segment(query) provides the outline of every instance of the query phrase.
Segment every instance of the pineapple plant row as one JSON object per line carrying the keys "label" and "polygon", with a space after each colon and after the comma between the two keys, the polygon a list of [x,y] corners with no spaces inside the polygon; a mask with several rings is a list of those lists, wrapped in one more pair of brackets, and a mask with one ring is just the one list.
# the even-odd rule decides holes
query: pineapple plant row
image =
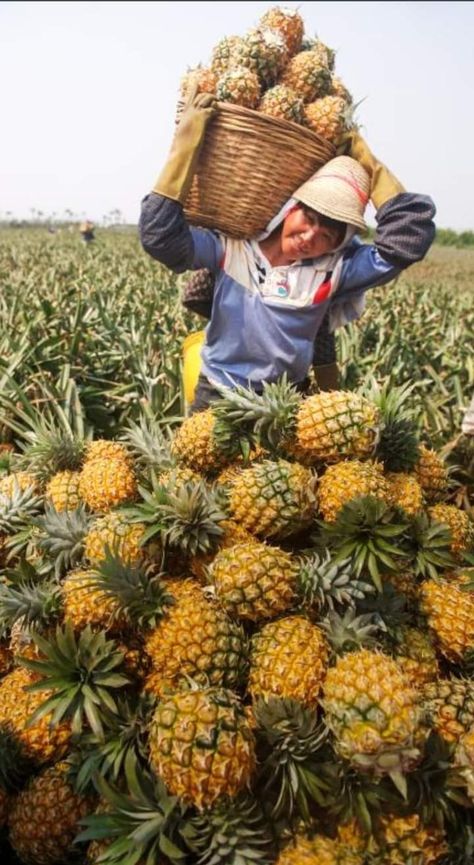
{"label": "pineapple plant row", "polygon": [[298,10],[279,6],[271,8],[261,16],[257,24],[242,36],[226,36],[213,48],[209,63],[188,71],[182,80],[179,111],[192,83],[199,92],[213,93],[220,102],[234,104],[307,127],[329,142],[336,144],[343,133],[353,125],[354,108],[352,95],[342,81],[335,73],[335,52],[319,39],[305,36],[304,22]]}
{"label": "pineapple plant row", "polygon": [[222,390],[222,400],[167,432],[149,417],[129,424],[115,440],[84,440],[71,429],[30,432],[19,451],[9,451],[0,485],[3,562],[0,589],[2,676],[0,680],[0,788],[5,840],[21,863],[59,863],[74,857],[83,862],[238,865],[255,861],[276,865],[299,863],[466,863],[473,843],[474,615],[473,525],[468,512],[452,504],[450,475],[438,453],[424,443],[410,407],[411,388],[327,392],[303,397],[283,380],[258,395],[244,389]]}

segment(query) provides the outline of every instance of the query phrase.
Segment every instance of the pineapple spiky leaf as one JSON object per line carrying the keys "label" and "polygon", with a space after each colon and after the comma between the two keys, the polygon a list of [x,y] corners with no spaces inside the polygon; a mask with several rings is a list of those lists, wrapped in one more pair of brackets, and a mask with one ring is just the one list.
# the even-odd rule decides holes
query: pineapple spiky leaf
{"label": "pineapple spiky leaf", "polygon": [[16,583],[6,583],[0,584],[0,621],[11,628],[16,622],[21,622],[22,626],[33,627],[40,629],[49,625],[59,617],[62,605],[61,589],[56,581],[35,582],[22,580]]}
{"label": "pineapple spiky leaf", "polygon": [[301,600],[302,607],[310,611],[315,610],[321,615],[328,611],[341,606],[352,605],[364,599],[367,594],[373,594],[375,590],[373,585],[354,578],[350,558],[339,561],[332,560],[330,552],[326,551],[320,555],[317,551],[300,558],[297,581],[298,589]]}
{"label": "pineapple spiky leaf", "polygon": [[58,577],[77,564],[81,559],[83,554],[86,535],[89,529],[90,519],[84,506],[82,505],[74,511],[57,511],[53,506],[46,506],[44,515],[36,518],[35,524],[41,531],[41,536],[39,540],[39,545],[54,562],[55,573]]}
{"label": "pineapple spiky leaf", "polygon": [[426,578],[436,578],[441,571],[452,570],[456,567],[456,561],[451,552],[452,537],[451,532],[446,525],[430,520],[428,516],[423,513],[413,518],[407,526],[403,538],[403,550],[407,567],[417,577]]}
{"label": "pineapple spiky leaf", "polygon": [[115,642],[107,639],[105,632],[94,632],[89,625],[76,637],[71,624],[67,622],[64,627],[57,627],[54,639],[49,641],[36,634],[32,635],[42,657],[36,661],[24,657],[20,658],[21,663],[39,675],[39,679],[27,687],[30,691],[52,690],[52,695],[46,699],[28,720],[29,726],[51,711],[53,725],[57,724],[64,718],[71,718],[73,733],[80,734],[84,726],[89,726],[99,738],[104,738],[104,728],[110,716],[114,717],[118,714],[114,691],[129,684],[129,679],[121,672],[123,654],[116,650]]}

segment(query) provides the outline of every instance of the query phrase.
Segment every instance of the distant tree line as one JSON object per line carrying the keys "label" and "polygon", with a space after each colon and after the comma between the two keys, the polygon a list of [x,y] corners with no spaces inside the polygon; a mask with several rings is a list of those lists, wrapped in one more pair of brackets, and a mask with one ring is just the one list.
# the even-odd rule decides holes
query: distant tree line
{"label": "distant tree line", "polygon": [[457,232],[451,229],[444,229],[438,228],[436,232],[436,242],[441,245],[446,246],[452,246],[457,248],[474,247],[474,231],[469,230],[461,232]]}

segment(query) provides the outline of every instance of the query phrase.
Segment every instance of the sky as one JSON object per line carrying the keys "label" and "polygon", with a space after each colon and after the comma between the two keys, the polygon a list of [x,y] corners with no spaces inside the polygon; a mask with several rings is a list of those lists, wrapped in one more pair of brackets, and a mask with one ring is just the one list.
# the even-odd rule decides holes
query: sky
{"label": "sky", "polygon": [[[126,222],[137,223],[141,201],[164,165],[172,137],[179,81],[189,67],[208,63],[212,49],[223,36],[244,35],[275,2],[62,2],[0,2],[0,69],[2,116],[0,139],[0,217],[30,218],[34,212],[61,219],[68,212],[100,222],[116,210]],[[458,231],[474,229],[474,112],[471,105],[474,80],[474,2],[301,2],[281,4],[300,11],[307,31],[336,50],[336,70],[360,104],[356,113],[364,137],[377,157],[388,165],[408,190],[431,194],[437,206],[436,225]]]}

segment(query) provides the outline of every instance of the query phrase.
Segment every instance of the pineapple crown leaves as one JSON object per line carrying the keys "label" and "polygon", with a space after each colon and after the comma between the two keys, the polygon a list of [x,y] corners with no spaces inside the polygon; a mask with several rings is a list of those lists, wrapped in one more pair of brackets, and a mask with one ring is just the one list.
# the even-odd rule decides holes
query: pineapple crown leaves
{"label": "pineapple crown leaves", "polygon": [[378,645],[378,637],[381,631],[387,630],[380,616],[372,614],[358,614],[353,608],[348,607],[342,615],[335,611],[331,611],[318,623],[326,635],[334,654],[339,655],[357,650],[362,646],[367,647],[373,647]]}
{"label": "pineapple crown leaves", "polygon": [[99,777],[117,784],[122,777],[127,760],[133,758],[137,763],[144,764],[147,758],[147,743],[148,729],[155,702],[156,701],[147,694],[139,696],[138,700],[117,699],[118,715],[112,719],[107,731],[107,736],[104,741],[92,732],[80,735],[75,754],[78,764],[78,769],[75,781],[75,789],[81,793],[89,793],[93,789],[98,792],[94,782]]}
{"label": "pineapple crown leaves", "polygon": [[38,660],[19,658],[22,664],[40,676],[39,680],[26,687],[31,691],[52,690],[52,694],[40,705],[27,722],[29,726],[47,714],[52,713],[51,724],[56,725],[63,719],[71,719],[73,734],[80,734],[86,721],[98,738],[104,739],[104,724],[109,724],[109,718],[117,715],[117,706],[114,696],[116,689],[129,685],[129,679],[119,671],[123,661],[123,653],[117,651],[115,642],[107,639],[105,632],[93,632],[89,625],[76,637],[71,624],[67,622],[64,627],[57,627],[55,639],[48,641],[37,634],[32,635],[35,643],[43,657]]}
{"label": "pineapple crown leaves", "polygon": [[335,562],[327,550],[321,554],[314,552],[298,559],[298,566],[297,583],[302,607],[310,611],[316,608],[320,614],[341,605],[353,605],[375,591],[374,586],[354,578],[351,560],[348,558]]}
{"label": "pineapple crown leaves", "polygon": [[34,523],[42,532],[42,536],[39,541],[39,545],[54,562],[56,575],[60,575],[77,564],[81,559],[83,554],[85,538],[90,526],[90,519],[84,505],[80,505],[75,511],[58,511],[52,506],[47,505],[43,515],[36,518]]}
{"label": "pineapple crown leaves", "polygon": [[22,445],[23,451],[22,455],[16,459],[17,468],[28,470],[40,480],[44,482],[48,480],[58,472],[66,470],[79,470],[82,465],[85,447],[84,441],[63,430],[53,429],[45,427],[28,434],[27,442]]}
{"label": "pineapple crown leaves", "polygon": [[32,519],[39,514],[43,506],[43,501],[42,496],[36,493],[31,486],[22,491],[16,483],[11,495],[0,494],[0,534],[5,535],[9,535],[28,527]]}
{"label": "pineapple crown leaves", "polygon": [[339,758],[332,754],[331,759],[326,762],[322,768],[322,775],[328,787],[327,802],[327,813],[340,824],[344,824],[354,819],[365,834],[372,834],[374,829],[374,818],[389,806],[395,810],[400,808],[400,798],[384,778],[373,779],[371,775],[359,772],[347,761]]}
{"label": "pineapple crown leaves", "polygon": [[224,797],[212,808],[190,818],[179,831],[187,846],[193,853],[198,855],[200,865],[249,865],[257,862],[261,865],[271,865],[275,860],[274,839],[272,829],[259,802],[249,794],[241,794],[231,801]]}
{"label": "pineapple crown leaves", "polygon": [[321,778],[319,767],[324,758],[328,730],[320,721],[314,709],[307,708],[293,698],[273,698],[266,700],[260,699],[255,702],[254,713],[257,722],[256,739],[260,766],[257,781],[260,802],[266,800],[270,815],[273,820],[284,816],[290,823],[300,817],[306,821],[310,820],[310,802],[325,805],[325,783]]}
{"label": "pineapple crown leaves", "polygon": [[159,421],[155,418],[142,415],[138,423],[130,420],[128,424],[128,428],[124,430],[121,439],[130,451],[140,467],[161,472],[175,467],[177,461],[171,452],[172,435],[168,427],[163,428]]}
{"label": "pineapple crown leaves", "polygon": [[381,388],[372,377],[366,384],[363,395],[377,406],[381,414],[381,420],[379,434],[374,456],[382,462],[386,471],[395,472],[409,471],[413,469],[420,456],[419,445],[418,422],[415,415],[415,407],[408,407],[408,400],[417,385],[408,383],[397,387],[387,380]]}
{"label": "pineapple crown leaves", "polygon": [[355,576],[368,573],[378,590],[382,590],[381,573],[395,571],[399,568],[399,560],[408,554],[404,549],[392,543],[392,539],[403,539],[407,526],[406,519],[400,511],[369,495],[357,497],[346,503],[338,513],[335,521],[331,523],[318,522],[320,538],[334,554],[334,561],[339,562],[349,557]]}
{"label": "pineapple crown leaves", "polygon": [[49,580],[40,583],[23,580],[16,583],[0,583],[0,621],[11,628],[14,624],[18,622],[27,627],[34,626],[40,629],[49,625],[58,618],[62,607],[62,600],[60,587],[56,581]]}
{"label": "pineapple crown leaves", "polygon": [[151,525],[144,533],[143,544],[157,533],[161,533],[161,539],[171,547],[176,547],[191,555],[195,555],[200,552],[208,552],[215,548],[224,531],[220,523],[230,517],[222,507],[224,499],[222,493],[207,486],[204,481],[193,482],[189,480],[171,491],[157,484],[151,492],[140,487],[140,493],[144,502],[123,510],[131,519]]}
{"label": "pineapple crown leaves", "polygon": [[90,574],[87,580],[87,586],[100,591],[105,597],[113,599],[116,604],[116,617],[121,618],[124,614],[127,619],[135,624],[150,627],[156,627],[162,617],[167,606],[175,603],[174,597],[169,593],[161,579],[161,575],[154,572],[154,565],[147,567],[140,563],[133,563],[125,561],[118,556],[106,544],[105,557]]}
{"label": "pineapple crown leaves", "polygon": [[415,577],[436,579],[439,573],[448,569],[453,570],[457,563],[451,552],[451,546],[452,538],[450,529],[445,525],[432,520],[425,514],[420,514],[413,518],[406,527],[403,539],[403,552],[406,557],[407,568],[414,573]]}
{"label": "pineapple crown leaves", "polygon": [[289,383],[285,374],[277,383],[264,383],[262,395],[238,385],[233,389],[222,386],[217,387],[223,399],[213,404],[213,412],[217,419],[221,420],[236,430],[244,429],[256,441],[271,452],[277,450],[281,443],[291,437],[295,422],[297,412],[302,400],[301,396],[293,385]]}
{"label": "pineapple crown leaves", "polygon": [[431,731],[426,739],[422,759],[407,777],[407,800],[411,811],[419,814],[424,823],[437,825],[442,828],[448,826],[462,828],[464,808],[470,808],[470,803],[462,789],[463,784],[452,762],[454,745],[446,742],[435,732]]}
{"label": "pineapple crown leaves", "polygon": [[109,843],[100,861],[111,865],[135,865],[139,862],[151,865],[160,861],[162,854],[171,865],[184,865],[187,855],[180,841],[178,833],[184,811],[176,797],[169,796],[163,783],[159,778],[153,778],[146,769],[139,768],[130,751],[125,758],[125,777],[128,791],[122,792],[101,777],[96,777],[96,784],[101,796],[109,806],[106,812],[87,815],[79,823],[86,827],[75,839],[76,844],[86,841],[107,839]]}
{"label": "pineapple crown leaves", "polygon": [[357,613],[373,616],[375,621],[380,622],[382,630],[386,630],[385,638],[397,647],[399,634],[398,629],[408,623],[412,616],[406,596],[397,590],[389,581],[385,581],[382,586],[382,591],[370,597],[363,598],[357,605]]}

